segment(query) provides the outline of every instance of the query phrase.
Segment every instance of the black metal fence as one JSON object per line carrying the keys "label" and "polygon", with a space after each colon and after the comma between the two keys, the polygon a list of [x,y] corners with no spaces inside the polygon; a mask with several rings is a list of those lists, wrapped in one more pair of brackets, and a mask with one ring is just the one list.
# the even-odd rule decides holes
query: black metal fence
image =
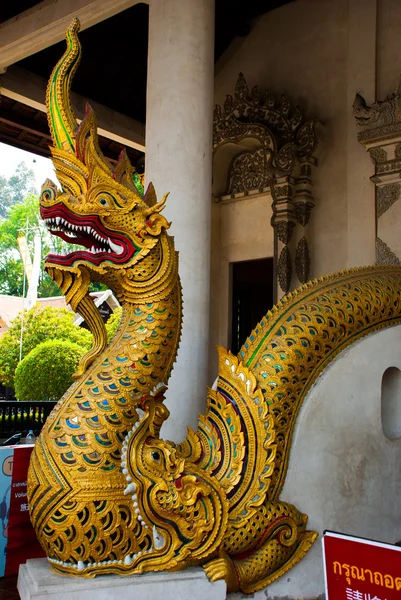
{"label": "black metal fence", "polygon": [[39,434],[48,416],[57,402],[40,401],[36,402],[32,401],[0,401],[0,439],[4,439],[9,437],[16,433],[21,433],[24,437],[29,430],[33,430],[36,437]]}

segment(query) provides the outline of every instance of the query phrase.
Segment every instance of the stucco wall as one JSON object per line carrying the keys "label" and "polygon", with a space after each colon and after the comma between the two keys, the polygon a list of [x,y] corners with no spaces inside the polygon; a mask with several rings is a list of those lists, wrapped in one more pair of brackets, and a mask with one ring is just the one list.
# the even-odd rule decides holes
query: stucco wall
{"label": "stucco wall", "polygon": [[[381,422],[381,386],[383,373],[392,365],[401,370],[401,325],[369,336],[342,353],[325,371],[305,399],[295,428],[288,472],[281,499],[294,504],[309,516],[308,528],[322,533],[326,529],[393,543],[401,539],[401,438],[391,441],[383,434]],[[315,598],[324,592],[322,564],[321,537],[319,537],[305,558],[284,576],[265,590],[254,595],[257,600],[266,600],[280,598]],[[396,401],[400,408],[401,396]]]}
{"label": "stucco wall", "polygon": [[398,0],[379,0],[377,23],[378,36],[377,41],[377,99],[382,100],[389,94],[393,92],[399,82],[399,78],[401,74],[401,46],[400,42],[401,22],[401,15],[400,4]]}
{"label": "stucco wall", "polygon": [[[255,24],[249,36],[234,43],[216,65],[215,78],[215,102],[222,105],[227,94],[233,94],[239,72],[243,72],[250,88],[256,84],[260,90],[268,89],[278,97],[283,93],[299,106],[306,118],[316,118],[322,123],[321,138],[318,153],[319,165],[314,174],[314,195],[316,203],[310,223],[311,278],[348,267],[375,263],[376,220],[375,215],[375,189],[369,178],[374,174],[374,167],[368,154],[357,140],[358,129],[353,116],[352,106],[356,92],[360,92],[369,104],[382,98],[394,90],[401,73],[401,10],[399,0],[298,0],[266,14]],[[212,304],[212,326],[219,329],[218,339],[223,342],[226,337],[228,280],[212,270],[212,288],[221,290],[223,302],[218,309]],[[215,217],[219,222],[219,236],[213,239],[212,254],[223,254],[222,239],[232,238],[234,245],[237,232],[229,212],[238,210],[238,202],[217,209]],[[254,208],[253,223],[263,221],[270,209],[270,198],[265,196],[269,206]],[[388,240],[399,234],[389,213]],[[240,251],[233,260],[244,260],[249,248],[241,242],[243,257]],[[397,220],[401,220],[401,200],[391,209],[397,211]],[[253,239],[253,230],[251,225],[246,233],[250,247]],[[221,183],[222,175],[215,169],[214,180]],[[394,241],[397,250],[400,242]]]}
{"label": "stucco wall", "polygon": [[[317,203],[312,220],[312,249],[313,255],[312,276],[343,268],[347,262],[346,155],[344,151],[346,143],[346,81],[345,77],[347,62],[347,0],[301,0],[266,14],[255,26],[251,33],[225,65],[218,65],[215,80],[215,102],[223,104],[226,94],[233,93],[239,72],[243,72],[251,89],[255,84],[262,90],[267,88],[279,98],[281,94],[286,94],[295,104],[299,104],[306,118],[317,118],[324,124],[323,139],[320,145],[320,163],[316,177],[315,194]],[[362,157],[365,151],[361,148]]]}
{"label": "stucco wall", "polygon": [[[358,142],[352,106],[356,91],[361,93],[368,103],[383,99],[394,90],[401,73],[401,6],[399,0],[298,0],[267,14],[258,21],[249,36],[233,45],[217,65],[215,77],[215,102],[222,104],[227,94],[232,94],[239,72],[243,72],[250,87],[268,88],[277,96],[283,93],[300,106],[306,118],[318,118],[323,126],[319,154],[319,165],[314,177],[315,208],[311,220],[311,277],[319,276],[342,268],[375,263],[375,186],[369,181],[375,170],[369,156]],[[401,439],[391,441],[384,436],[381,426],[381,381],[384,371],[391,366],[401,367],[401,326],[373,335],[359,342],[339,357],[323,374],[305,401],[296,426],[288,475],[281,498],[295,504],[310,516],[309,527],[321,533],[326,528],[390,542],[401,539],[401,504],[397,501],[401,494]],[[264,232],[260,224],[269,221],[271,199],[267,195],[256,202],[248,199],[214,206],[212,241],[212,344],[227,340],[229,295],[229,262],[249,259],[254,245],[258,257],[273,255],[273,237],[271,227]],[[304,560],[276,583],[255,595],[256,599],[317,598],[324,593],[320,538]],[[389,210],[388,217],[389,234],[398,250],[399,236]],[[401,210],[401,199],[391,209]],[[212,368],[215,351],[210,352]]]}

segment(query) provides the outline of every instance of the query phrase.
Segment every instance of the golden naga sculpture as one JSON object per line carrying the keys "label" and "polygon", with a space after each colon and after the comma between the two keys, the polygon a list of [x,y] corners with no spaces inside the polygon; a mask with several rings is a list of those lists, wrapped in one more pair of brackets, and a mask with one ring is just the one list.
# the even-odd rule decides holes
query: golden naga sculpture
{"label": "golden naga sculpture", "polygon": [[[303,557],[318,534],[306,530],[307,516],[280,499],[288,464],[293,430],[303,398],[327,364],[344,348],[367,333],[401,322],[401,268],[375,267],[346,271],[309,283],[280,301],[255,328],[237,356],[219,348],[220,369],[215,389],[209,389],[206,414],[200,417],[198,431],[189,430],[186,440],[179,446],[160,438],[160,429],[169,412],[162,401],[179,343],[181,324],[181,298],[177,257],[166,219],[160,214],[167,197],[158,204],[151,184],[144,196],[125,153],[113,169],[99,150],[95,117],[90,108],[79,126],[69,103],[70,84],[81,54],[77,34],[79,23],[75,19],[67,33],[67,50],[52,73],[47,98],[53,160],[62,193],[48,180],[41,194],[41,214],[50,232],[85,248],[64,256],[48,255],[45,269],[59,285],[72,307],[84,317],[94,335],[94,348],[82,359],[75,381],[53,410],[36,444],[29,469],[28,492],[32,523],[54,571],[87,577],[110,573],[124,575],[202,565],[211,580],[226,579],[229,589],[251,593],[276,580]],[[90,281],[102,281],[112,289],[123,307],[121,326],[108,346],[103,320],[87,292]]]}

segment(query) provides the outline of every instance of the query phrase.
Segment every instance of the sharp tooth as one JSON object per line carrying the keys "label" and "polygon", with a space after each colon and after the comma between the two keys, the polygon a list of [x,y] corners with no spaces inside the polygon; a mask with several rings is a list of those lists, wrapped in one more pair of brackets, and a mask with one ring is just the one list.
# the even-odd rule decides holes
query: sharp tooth
{"label": "sharp tooth", "polygon": [[123,247],[111,241],[109,237],[108,240],[108,242],[112,251],[118,255],[119,255],[124,251]]}
{"label": "sharp tooth", "polygon": [[82,571],[85,567],[85,565],[82,561],[78,561],[77,567],[78,571]]}
{"label": "sharp tooth", "polygon": [[136,491],[136,487],[135,483],[132,482],[128,484],[124,491],[124,495],[127,495],[131,493]]}
{"label": "sharp tooth", "polygon": [[93,245],[90,251],[90,252],[95,253],[95,251],[96,251],[94,246]]}
{"label": "sharp tooth", "polygon": [[157,549],[161,549],[163,548],[165,544],[165,540],[163,536],[158,532],[155,525],[153,527],[153,538],[154,548]]}
{"label": "sharp tooth", "polygon": [[56,225],[58,225],[60,221],[60,217],[56,217],[55,222],[56,220]]}
{"label": "sharp tooth", "polygon": [[137,406],[136,411],[138,415],[140,420],[142,420],[145,415],[145,411],[142,409],[138,407]]}
{"label": "sharp tooth", "polygon": [[130,555],[126,555],[128,556],[125,556],[124,560],[124,564],[126,565],[130,565],[132,561],[132,557]]}

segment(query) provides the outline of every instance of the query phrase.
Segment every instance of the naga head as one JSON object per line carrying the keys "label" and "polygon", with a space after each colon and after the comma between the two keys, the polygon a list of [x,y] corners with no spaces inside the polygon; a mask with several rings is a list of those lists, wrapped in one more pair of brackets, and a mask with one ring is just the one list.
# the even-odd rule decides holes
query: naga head
{"label": "naga head", "polygon": [[62,190],[58,190],[55,184],[48,179],[42,187],[40,206],[41,216],[51,233],[72,244],[83,246],[80,250],[73,249],[66,255],[49,254],[45,261],[45,269],[57,283],[66,297],[66,301],[87,320],[95,339],[94,349],[81,365],[79,375],[106,345],[105,329],[101,318],[88,295],[88,287],[91,281],[103,282],[111,288],[119,299],[134,302],[136,278],[143,282],[159,269],[161,260],[160,242],[167,239],[165,231],[170,225],[160,213],[164,206],[167,195],[158,204],[153,186],[150,184],[145,194],[125,151],[121,153],[119,160],[115,166],[111,165],[101,152],[98,142],[96,116],[88,105],[85,117],[79,125],[71,107],[70,95],[71,82],[78,65],[81,53],[78,37],[79,21],[75,18],[66,33],[67,47],[66,51],[54,69],[49,81],[46,98],[49,124],[53,142],[52,159]]}
{"label": "naga head", "polygon": [[46,269],[51,272],[52,268],[68,271],[82,269],[89,272],[91,280],[111,280],[114,271],[134,267],[156,246],[163,231],[169,227],[167,220],[159,213],[164,207],[167,195],[158,204],[153,187],[149,185],[146,195],[142,193],[140,182],[134,176],[134,170],[125,151],[122,152],[116,165],[112,166],[99,149],[96,116],[88,104],[85,117],[80,124],[76,121],[70,102],[71,81],[79,63],[81,52],[78,37],[79,21],[75,18],[66,33],[67,49],[53,71],[47,88],[47,104],[49,124],[54,145],[51,149],[53,163],[62,188],[62,192],[48,179],[42,187],[40,202],[41,216],[51,233],[70,243],[83,246],[82,250],[73,251],[66,255],[49,254],[46,259]]}
{"label": "naga head", "polygon": [[198,564],[214,553],[221,543],[227,521],[228,505],[225,494],[217,480],[183,457],[173,443],[160,439],[159,434],[161,425],[168,416],[169,412],[163,402],[161,395],[154,397],[150,396],[142,402],[143,416],[134,426],[124,442],[122,454],[123,468],[128,484],[124,494],[131,496],[133,507],[143,527],[149,531],[151,543],[147,551],[126,558],[126,563],[131,565],[131,572],[143,572],[153,570],[170,570]]}

